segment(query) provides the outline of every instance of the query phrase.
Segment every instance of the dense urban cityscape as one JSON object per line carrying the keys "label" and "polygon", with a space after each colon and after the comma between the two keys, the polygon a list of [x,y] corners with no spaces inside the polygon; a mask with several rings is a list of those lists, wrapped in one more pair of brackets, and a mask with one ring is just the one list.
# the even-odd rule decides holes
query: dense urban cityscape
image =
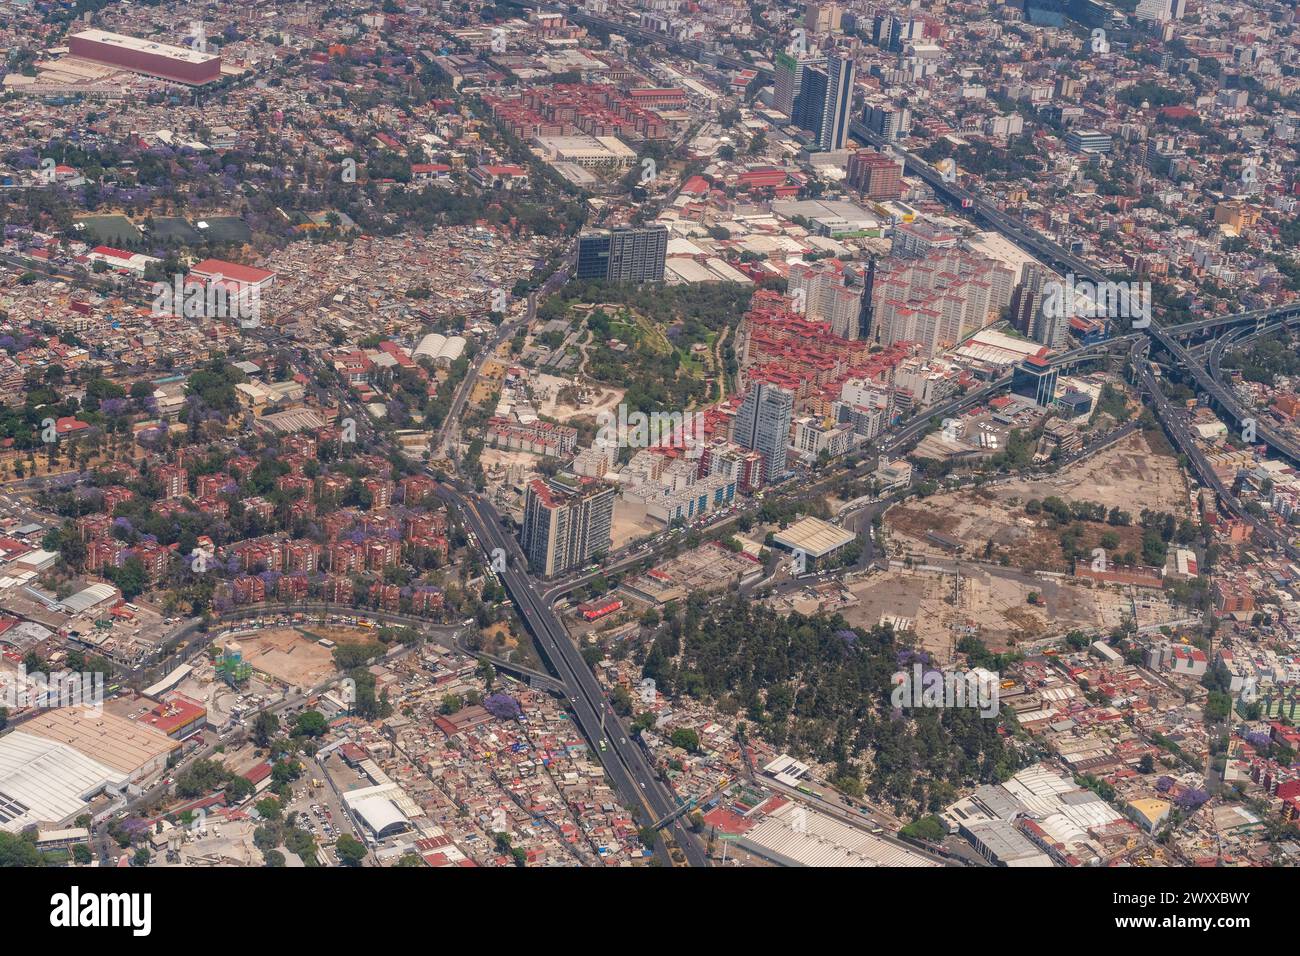
{"label": "dense urban cityscape", "polygon": [[0,865],[50,869],[299,868],[1259,868],[1300,864],[1300,27],[1295,5],[1263,0],[754,1],[640,0],[439,3],[0,1],[0,386]]}

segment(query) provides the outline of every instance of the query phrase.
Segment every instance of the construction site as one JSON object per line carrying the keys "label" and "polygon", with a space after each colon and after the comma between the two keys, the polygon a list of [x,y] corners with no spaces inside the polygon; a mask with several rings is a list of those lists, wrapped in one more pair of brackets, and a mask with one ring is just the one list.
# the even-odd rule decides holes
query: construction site
{"label": "construction site", "polygon": [[[375,640],[373,629],[361,627],[323,627],[309,633],[295,628],[272,628],[240,633],[218,639],[216,646],[224,651],[232,642],[237,642],[242,652],[242,660],[256,673],[264,674],[291,687],[315,687],[332,677],[337,670],[330,647],[338,643],[362,643]],[[328,646],[320,643],[322,639],[332,643]]]}
{"label": "construction site", "polygon": [[1057,576],[1031,574],[1015,570],[954,561],[910,565],[892,561],[889,571],[875,573],[849,587],[856,601],[840,611],[852,626],[871,627],[890,622],[896,630],[913,632],[919,645],[943,662],[951,660],[962,637],[976,636],[993,651],[1022,648],[1034,641],[1057,637],[1073,629],[1104,632],[1121,625],[1132,616],[1132,596],[1117,589],[1088,588]]}

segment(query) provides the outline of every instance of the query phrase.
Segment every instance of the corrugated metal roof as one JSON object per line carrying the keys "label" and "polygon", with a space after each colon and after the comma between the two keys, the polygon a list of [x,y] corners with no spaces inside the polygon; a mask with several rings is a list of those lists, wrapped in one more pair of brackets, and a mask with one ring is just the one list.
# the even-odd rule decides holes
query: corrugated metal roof
{"label": "corrugated metal roof", "polygon": [[87,800],[108,785],[121,786],[126,783],[126,775],[105,766],[62,743],[16,730],[0,739],[0,829],[17,833],[25,827],[37,822],[58,823],[85,810]]}

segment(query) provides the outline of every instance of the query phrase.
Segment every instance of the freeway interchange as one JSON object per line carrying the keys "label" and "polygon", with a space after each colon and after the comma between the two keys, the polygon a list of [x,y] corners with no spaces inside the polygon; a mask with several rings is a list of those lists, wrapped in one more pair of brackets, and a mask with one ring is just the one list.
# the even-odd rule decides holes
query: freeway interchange
{"label": "freeway interchange", "polygon": [[[1152,324],[1113,340],[1111,344],[1130,342],[1130,361],[1139,367],[1137,376],[1152,399],[1153,410],[1205,484],[1213,489],[1228,508],[1248,521],[1262,540],[1296,558],[1300,553],[1282,533],[1246,513],[1241,503],[1214,474],[1195,443],[1182,416],[1176,413],[1164,396],[1146,358],[1151,343],[1158,344],[1225,416],[1240,425],[1252,421],[1256,440],[1300,466],[1300,445],[1270,424],[1255,419],[1249,409],[1243,409],[1220,379],[1219,364],[1228,345],[1238,345],[1300,320],[1300,305],[1294,304],[1166,326]],[[1104,272],[1017,218],[1008,215],[990,201],[946,178],[934,167],[913,154],[893,146],[908,171],[925,181],[941,198],[986,221],[995,231],[1041,258],[1047,264],[1098,284],[1110,280]],[[1181,340],[1218,329],[1232,330],[1215,341],[1209,353],[1208,369]],[[851,124],[851,135],[882,150],[891,144],[860,122]],[[1056,364],[1089,350],[1078,349],[1054,359]]]}

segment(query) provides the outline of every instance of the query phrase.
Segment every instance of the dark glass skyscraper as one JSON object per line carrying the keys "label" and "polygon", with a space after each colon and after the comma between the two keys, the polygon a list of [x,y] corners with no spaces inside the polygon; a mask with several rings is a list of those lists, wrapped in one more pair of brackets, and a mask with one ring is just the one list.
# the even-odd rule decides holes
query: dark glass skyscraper
{"label": "dark glass skyscraper", "polygon": [[796,126],[811,133],[816,141],[820,141],[824,107],[829,78],[823,65],[807,65],[803,67],[800,89],[794,101],[791,119]]}
{"label": "dark glass skyscraper", "polygon": [[662,281],[664,276],[668,230],[663,226],[621,227],[610,230],[583,233],[579,236],[575,274],[576,279],[591,279],[626,282]]}
{"label": "dark glass skyscraper", "polygon": [[822,150],[842,149],[847,141],[851,114],[855,69],[855,65],[851,59],[832,54],[827,57],[824,65],[804,65],[800,90],[794,102],[792,121],[799,127],[810,133],[816,146]]}
{"label": "dark glass skyscraper", "polygon": [[843,149],[848,139],[848,131],[851,115],[856,66],[851,58],[831,55],[828,59],[826,68],[828,79],[818,143],[822,150],[834,150]]}

